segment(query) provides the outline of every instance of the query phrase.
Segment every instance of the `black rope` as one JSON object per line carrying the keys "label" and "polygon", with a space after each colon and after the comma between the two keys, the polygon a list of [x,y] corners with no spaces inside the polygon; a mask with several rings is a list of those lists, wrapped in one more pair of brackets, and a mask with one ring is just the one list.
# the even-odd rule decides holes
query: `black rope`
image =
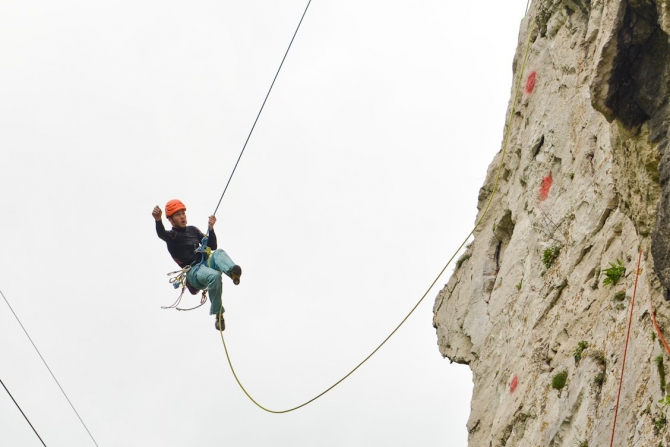
{"label": "black rope", "polygon": [[21,327],[33,346],[49,372],[68,402],[75,413],[93,441],[97,447],[98,445],[93,436],[72,403],[53,373],[25,328],[9,303],[7,299],[0,289],[0,293],[11,311]]}
{"label": "black rope", "polygon": [[0,378],[0,383],[6,391],[15,404],[30,426],[36,435],[40,440],[45,447],[46,447],[46,445],[28,418],[18,404],[1,379]]}
{"label": "black rope", "polygon": [[260,109],[245,142],[229,178],[227,183],[214,211],[213,215],[215,215],[227,190],[230,183],[252,134],[266,103],[285,60],[301,25],[304,18],[311,3],[311,0],[309,0],[286,51],[277,71]]}

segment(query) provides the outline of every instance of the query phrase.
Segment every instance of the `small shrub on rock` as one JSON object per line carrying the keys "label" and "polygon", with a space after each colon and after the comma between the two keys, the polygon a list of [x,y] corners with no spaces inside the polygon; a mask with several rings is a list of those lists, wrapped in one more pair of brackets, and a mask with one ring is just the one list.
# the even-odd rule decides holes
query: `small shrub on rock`
{"label": "small shrub on rock", "polygon": [[576,365],[577,363],[578,365],[582,358],[583,351],[587,349],[588,347],[588,342],[586,341],[580,341],[577,346],[573,351],[573,355]]}
{"label": "small shrub on rock", "polygon": [[543,253],[542,261],[546,268],[549,269],[560,254],[560,246],[552,246],[552,247],[545,249]]}
{"label": "small shrub on rock", "polygon": [[553,376],[551,386],[552,384],[552,388],[560,391],[564,388],[567,382],[568,372],[565,370],[559,372]]}

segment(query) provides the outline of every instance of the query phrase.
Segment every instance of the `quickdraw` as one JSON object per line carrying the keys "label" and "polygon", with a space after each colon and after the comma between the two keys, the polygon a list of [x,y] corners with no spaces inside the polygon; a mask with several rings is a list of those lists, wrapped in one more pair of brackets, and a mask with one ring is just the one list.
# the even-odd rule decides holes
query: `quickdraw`
{"label": "quickdraw", "polygon": [[181,292],[176,301],[171,306],[161,306],[162,309],[171,309],[173,308],[180,311],[186,311],[193,310],[202,306],[207,302],[207,290],[203,290],[201,297],[200,304],[191,308],[180,308],[178,307],[187,287],[187,279],[186,277],[188,273],[193,267],[189,265],[180,270],[171,272],[167,274],[170,278],[168,283],[172,284],[173,288],[178,289],[181,285]]}

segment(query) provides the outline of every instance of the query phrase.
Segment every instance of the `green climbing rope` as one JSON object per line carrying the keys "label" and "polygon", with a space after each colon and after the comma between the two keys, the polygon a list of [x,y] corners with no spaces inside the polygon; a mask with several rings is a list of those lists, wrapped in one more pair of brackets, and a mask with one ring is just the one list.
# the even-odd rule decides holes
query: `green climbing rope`
{"label": "green climbing rope", "polygon": [[477,221],[473,228],[456,250],[419,300],[404,318],[382,342],[364,359],[343,377],[318,395],[299,405],[283,410],[273,410],[265,407],[255,400],[246,389],[241,382],[233,366],[222,330],[220,334],[227,360],[234,377],[240,387],[247,397],[257,406],[261,409],[270,413],[279,414],[291,412],[310,404],[330,391],[350,376],[372,357],[375,353],[381,349],[385,344],[399,329],[415,311],[435,285],[447,268],[477,229],[487,214],[491,204],[497,192],[499,182],[503,165],[507,150],[512,119],[515,113],[515,109],[528,55],[535,22],[532,20],[528,33],[528,38],[526,44],[523,61],[519,72],[511,108],[505,130],[505,136],[500,160],[492,193],[481,216]]}

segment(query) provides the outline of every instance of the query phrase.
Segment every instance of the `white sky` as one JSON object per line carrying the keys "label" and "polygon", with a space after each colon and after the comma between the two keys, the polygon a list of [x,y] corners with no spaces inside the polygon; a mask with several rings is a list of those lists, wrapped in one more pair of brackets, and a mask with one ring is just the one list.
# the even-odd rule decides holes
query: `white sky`
{"label": "white sky", "polygon": [[[205,228],[304,8],[306,0],[178,1],[4,0],[0,6],[0,286],[100,446],[464,446],[472,385],[470,370],[440,357],[432,324],[432,304],[449,275],[444,275],[416,312],[381,351],[350,378],[319,400],[291,414],[275,415],[262,412],[247,399],[234,381],[207,306],[192,312],[160,310],[177,298],[165,275],[176,267],[154,231],[151,209],[175,197],[186,202],[190,224]],[[241,380],[258,402],[277,411],[301,404],[337,381],[379,344],[415,304],[474,224],[477,194],[493,155],[499,150],[512,81],[512,60],[527,0],[438,1],[314,0],[217,215],[218,242],[244,270],[240,287],[224,281],[228,345]],[[48,446],[94,446],[4,302],[0,300],[0,376]],[[0,445],[37,447],[41,444],[6,393],[0,387]]]}

